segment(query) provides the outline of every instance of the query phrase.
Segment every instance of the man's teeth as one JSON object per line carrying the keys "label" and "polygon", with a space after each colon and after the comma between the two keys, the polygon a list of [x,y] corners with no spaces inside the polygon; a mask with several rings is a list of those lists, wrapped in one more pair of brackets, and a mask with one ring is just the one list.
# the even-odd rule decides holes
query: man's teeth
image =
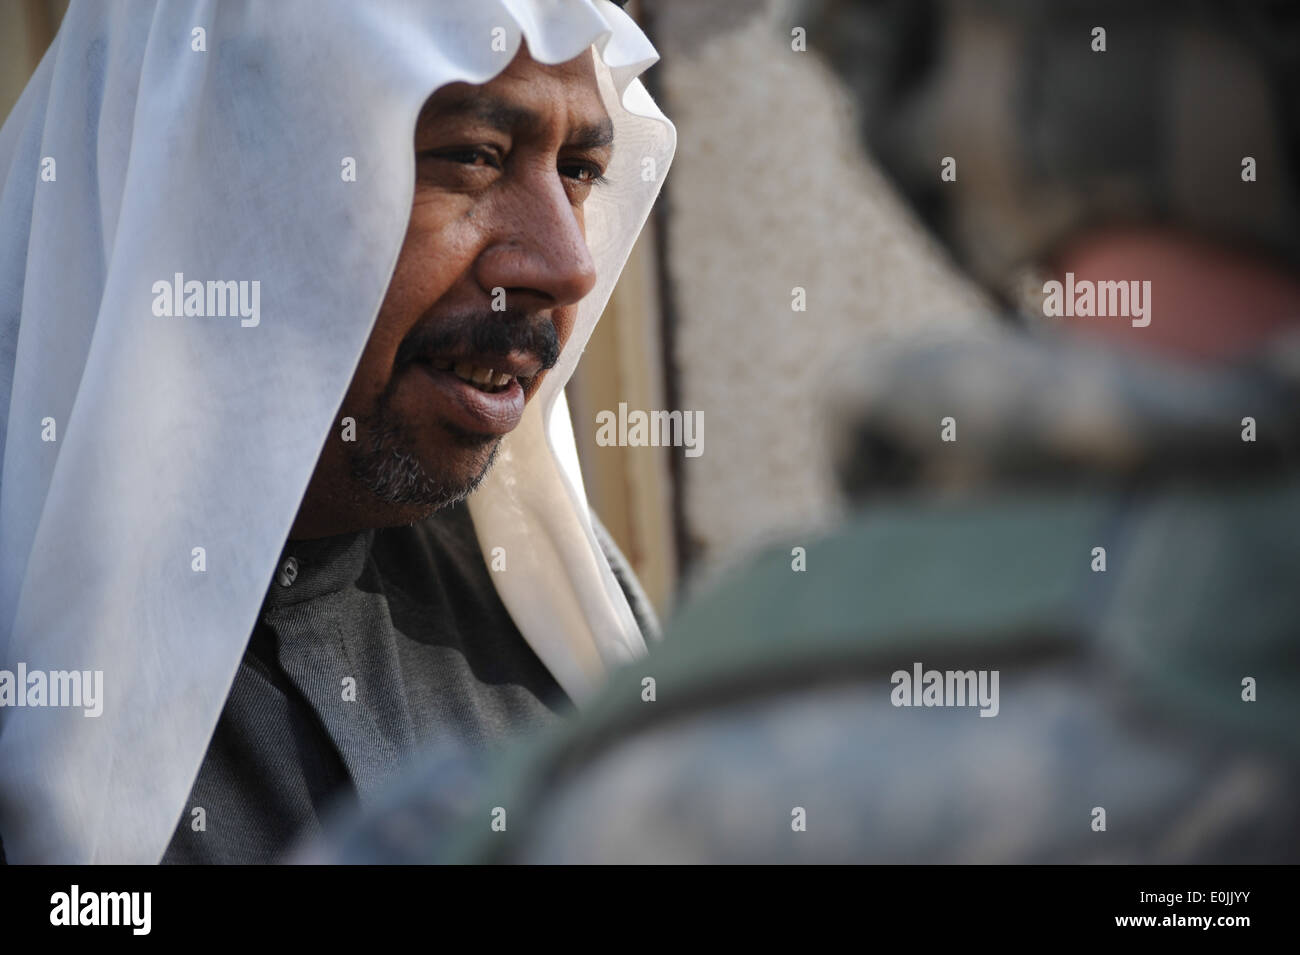
{"label": "man's teeth", "polygon": [[450,368],[456,376],[467,382],[471,383],[483,388],[502,388],[511,382],[513,376],[505,373],[497,373],[492,369],[463,362],[456,363],[453,367],[449,362],[434,361],[434,368]]}

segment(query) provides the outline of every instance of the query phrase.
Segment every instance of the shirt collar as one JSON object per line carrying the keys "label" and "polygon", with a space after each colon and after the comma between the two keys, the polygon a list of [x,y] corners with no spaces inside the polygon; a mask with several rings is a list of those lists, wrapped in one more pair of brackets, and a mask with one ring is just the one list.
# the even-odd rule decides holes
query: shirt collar
{"label": "shirt collar", "polygon": [[279,556],[263,609],[270,610],[299,603],[341,590],[356,582],[363,572],[375,534],[372,529],[310,540],[289,540]]}

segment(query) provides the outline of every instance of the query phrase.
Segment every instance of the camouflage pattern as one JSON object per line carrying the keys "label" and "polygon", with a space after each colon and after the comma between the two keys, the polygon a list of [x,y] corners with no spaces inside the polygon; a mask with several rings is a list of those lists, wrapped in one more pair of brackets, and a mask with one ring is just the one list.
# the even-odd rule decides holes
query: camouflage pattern
{"label": "camouflage pattern", "polygon": [[[843,490],[856,502],[869,503],[877,492],[914,487],[938,492],[985,487],[996,482],[1049,485],[1147,483],[1190,475],[1231,480],[1262,476],[1299,466],[1300,420],[1288,407],[1300,369],[1300,332],[1274,338],[1267,348],[1221,374],[1207,374],[1205,368],[1156,355],[1099,347],[1080,337],[1064,342],[1065,328],[1040,322],[1022,334],[1000,335],[988,340],[879,345],[850,361],[857,374],[830,399],[828,426]],[[951,415],[959,423],[958,440],[938,446],[939,422]],[[1256,418],[1256,440],[1241,441],[1244,417]]]}

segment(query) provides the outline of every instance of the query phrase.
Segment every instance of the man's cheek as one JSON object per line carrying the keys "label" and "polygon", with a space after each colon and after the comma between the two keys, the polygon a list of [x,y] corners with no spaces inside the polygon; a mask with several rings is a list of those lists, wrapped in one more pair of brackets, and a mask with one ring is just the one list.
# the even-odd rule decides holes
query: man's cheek
{"label": "man's cheek", "polygon": [[576,322],[577,312],[577,306],[563,309],[558,316],[553,316],[556,332],[561,354],[567,346]]}
{"label": "man's cheek", "polygon": [[537,374],[527,388],[524,389],[525,403],[530,402],[537,393],[550,371],[542,371]]}
{"label": "man's cheek", "polygon": [[371,383],[369,370],[360,365],[355,373],[342,402],[339,413],[340,417],[350,417],[358,421],[368,417],[375,404],[378,397]]}

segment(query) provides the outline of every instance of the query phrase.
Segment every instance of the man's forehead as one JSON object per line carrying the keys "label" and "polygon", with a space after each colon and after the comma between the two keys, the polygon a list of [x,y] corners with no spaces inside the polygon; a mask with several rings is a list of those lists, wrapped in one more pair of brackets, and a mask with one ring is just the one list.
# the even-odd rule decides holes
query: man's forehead
{"label": "man's forehead", "polygon": [[459,118],[473,119],[505,132],[524,133],[542,133],[559,125],[565,128],[565,141],[594,148],[613,144],[613,126],[602,100],[590,51],[566,63],[551,65],[537,63],[522,50],[508,69],[485,84],[453,83],[439,90],[427,101],[420,114],[420,124]]}

